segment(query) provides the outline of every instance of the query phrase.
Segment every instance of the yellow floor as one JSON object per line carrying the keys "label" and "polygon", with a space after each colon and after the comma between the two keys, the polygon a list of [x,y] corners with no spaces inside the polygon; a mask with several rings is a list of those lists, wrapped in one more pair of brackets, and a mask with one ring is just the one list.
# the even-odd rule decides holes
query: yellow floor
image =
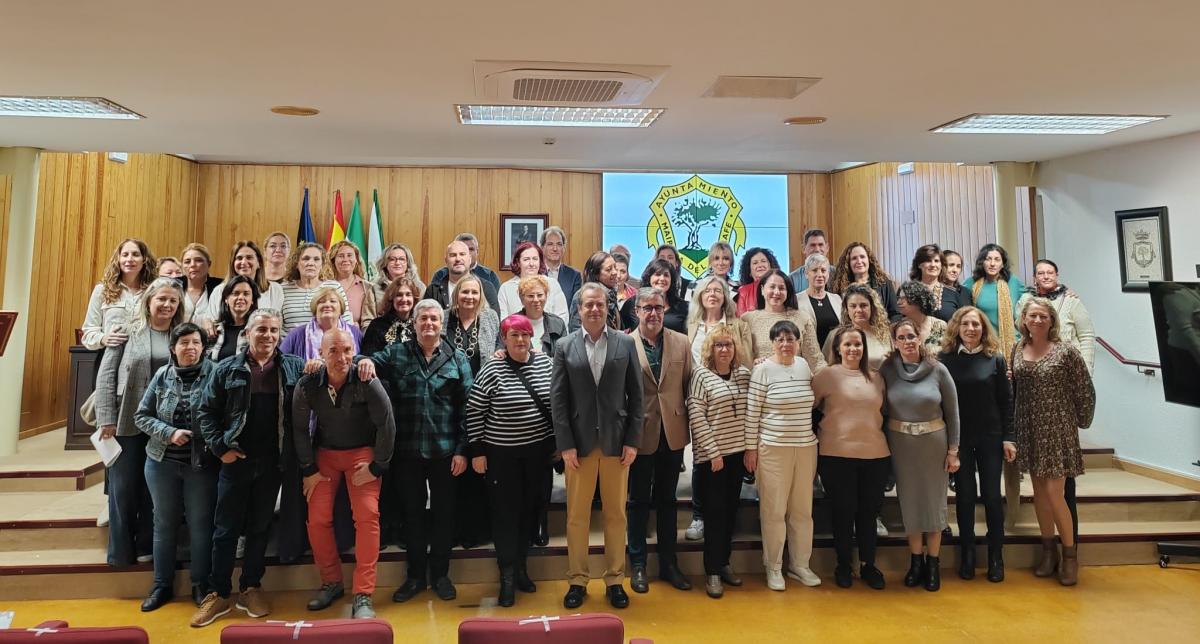
{"label": "yellow floor", "polygon": [[[796,641],[797,636],[815,642],[1027,642],[1194,642],[1200,632],[1200,612],[1194,609],[1200,594],[1200,568],[1186,565],[1163,570],[1155,566],[1088,567],[1082,571],[1080,587],[1063,589],[1056,582],[1034,578],[1028,569],[1011,570],[1007,582],[992,585],[981,578],[969,582],[947,577],[939,594],[901,587],[897,574],[889,575],[889,589],[876,593],[859,584],[849,591],[835,588],[829,578],[821,588],[807,589],[792,581],[783,593],[766,590],[762,577],[748,577],[745,587],[729,590],[723,600],[710,600],[698,589],[683,593],[653,582],[649,595],[633,595],[631,608],[617,612],[626,624],[626,637],[649,637],[657,643]],[[560,603],[566,582],[540,582],[538,594],[520,595],[514,609],[498,609],[494,601],[494,584],[461,585],[456,602],[439,602],[429,591],[404,606],[390,603],[390,588],[376,592],[379,616],[392,622],[397,642],[456,642],[456,625],[464,618],[480,615],[521,617],[564,612]],[[156,642],[218,643],[220,628],[245,616],[237,611],[203,629],[191,629],[186,625],[193,607],[181,599],[151,614],[141,614],[136,600],[77,600],[71,601],[3,602],[0,609],[16,611],[14,627],[30,627],[45,619],[62,618],[81,626],[141,624]],[[268,619],[305,619],[338,617],[349,612],[346,603],[318,614],[303,609],[309,593],[293,592],[273,595],[275,611]],[[593,581],[584,611],[606,610],[599,581]]]}

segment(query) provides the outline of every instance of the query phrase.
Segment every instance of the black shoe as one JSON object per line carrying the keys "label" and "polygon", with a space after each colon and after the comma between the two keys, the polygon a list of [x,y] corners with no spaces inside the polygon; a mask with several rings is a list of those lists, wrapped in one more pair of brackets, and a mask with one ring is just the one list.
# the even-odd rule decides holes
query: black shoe
{"label": "black shoe", "polygon": [[648,593],[648,579],[644,565],[633,566],[630,581],[630,586],[633,591],[639,593]]}
{"label": "black shoe", "polygon": [[910,555],[910,568],[904,578],[903,582],[906,587],[916,587],[922,584],[924,577],[925,558],[924,555],[915,555]]}
{"label": "black shoe", "polygon": [[835,568],[834,575],[836,585],[841,588],[851,588],[853,581],[853,576],[850,566],[844,566],[840,565]]}
{"label": "black shoe", "polygon": [[402,603],[411,599],[419,593],[427,588],[427,583],[423,580],[415,580],[410,578],[403,583],[394,593],[392,597],[392,601],[398,603]]}
{"label": "black shoe", "polygon": [[675,588],[679,590],[686,591],[692,589],[692,584],[680,570],[676,565],[670,565],[660,570],[660,578],[669,583]]}
{"label": "black shoe", "polygon": [[208,593],[207,589],[204,585],[198,584],[192,586],[192,598],[194,603],[197,607],[201,604]]}
{"label": "black shoe", "polygon": [[941,530],[943,539],[953,538],[953,532],[950,526],[948,525]]}
{"label": "black shoe", "polygon": [[961,579],[970,580],[975,577],[976,557],[976,551],[973,544],[965,544],[960,546],[960,562],[958,574]]}
{"label": "black shoe", "polygon": [[987,572],[987,578],[989,582],[997,583],[1003,581],[1005,576],[1003,557],[1001,551],[994,551],[989,550]]}
{"label": "black shoe", "polygon": [[940,588],[940,557],[928,556],[926,562],[924,585],[925,590],[932,592],[937,592]]}
{"label": "black shoe", "polygon": [[514,578],[516,589],[525,593],[534,593],[537,589],[536,585],[529,576],[525,568],[518,568],[514,574]]}
{"label": "black shoe", "polygon": [[620,584],[615,584],[608,587],[606,593],[609,601],[613,608],[622,609],[628,607],[630,599]]}
{"label": "black shoe", "polygon": [[563,603],[565,608],[570,609],[575,609],[581,606],[586,598],[586,587],[581,585],[570,585],[568,590],[564,597]]}
{"label": "black shoe", "polygon": [[871,588],[875,590],[883,590],[885,587],[885,579],[883,573],[872,564],[863,564],[860,568],[859,577]]}
{"label": "black shoe", "polygon": [[502,607],[512,607],[515,603],[515,581],[513,573],[501,573],[500,586],[497,601],[498,605]]}
{"label": "black shoe", "polygon": [[736,576],[730,565],[725,565],[720,569],[719,574],[723,583],[723,584],[735,587],[740,587],[743,583],[742,579]]}
{"label": "black shoe", "polygon": [[335,601],[344,596],[344,585],[340,582],[330,582],[322,584],[321,588],[317,591],[312,600],[307,603],[307,609],[311,611],[318,611],[329,607]]}
{"label": "black shoe", "polygon": [[149,593],[141,605],[141,612],[150,612],[156,610],[173,599],[173,591],[170,587],[155,586]]}
{"label": "black shoe", "polygon": [[434,590],[437,596],[444,601],[448,601],[456,599],[457,595],[456,588],[448,577],[441,577],[436,580],[433,585]]}
{"label": "black shoe", "polygon": [[548,546],[550,538],[548,528],[548,519],[546,510],[541,512],[541,513],[538,527],[532,540],[533,545],[540,547]]}

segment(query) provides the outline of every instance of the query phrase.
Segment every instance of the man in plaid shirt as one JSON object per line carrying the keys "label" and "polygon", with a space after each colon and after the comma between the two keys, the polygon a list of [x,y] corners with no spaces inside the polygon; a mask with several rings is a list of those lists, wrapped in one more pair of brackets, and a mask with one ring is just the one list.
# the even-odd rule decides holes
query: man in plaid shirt
{"label": "man in plaid shirt", "polygon": [[[406,580],[393,595],[394,602],[407,601],[426,588],[431,580],[438,598],[449,601],[456,598],[456,590],[448,576],[450,551],[453,541],[456,478],[466,470],[466,403],[472,383],[472,374],[468,360],[441,337],[444,312],[438,301],[426,299],[416,303],[413,312],[416,339],[398,343],[358,361],[359,377],[365,381],[378,376],[387,382],[397,428],[392,469],[398,492],[405,505],[408,567]],[[425,513],[427,484],[431,519]]]}

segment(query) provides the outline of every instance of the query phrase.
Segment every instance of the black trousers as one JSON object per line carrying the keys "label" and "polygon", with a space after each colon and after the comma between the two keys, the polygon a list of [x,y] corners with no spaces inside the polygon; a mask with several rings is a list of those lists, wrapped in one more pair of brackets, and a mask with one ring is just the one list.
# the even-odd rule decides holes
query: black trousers
{"label": "black trousers", "polygon": [[491,530],[489,493],[485,475],[477,474],[469,464],[467,470],[456,479],[457,489],[455,499],[455,543],[474,544],[485,543],[491,540]]}
{"label": "black trousers", "polygon": [[730,562],[731,546],[740,499],[742,480],[745,471],[743,452],[723,456],[723,466],[719,471],[713,472],[711,462],[696,464],[693,469],[695,485],[694,492],[704,507],[705,527],[703,561],[706,575],[715,575]]}
{"label": "black trousers", "polygon": [[[1003,447],[1000,435],[983,435],[960,443],[960,468],[953,476],[955,480],[956,515],[961,544],[973,546],[975,538],[975,506],[978,499],[982,498],[985,510],[989,551],[999,552],[1004,543],[1004,501],[1001,489],[1003,473]],[[978,473],[978,487],[975,481]]]}
{"label": "black trousers", "polygon": [[249,456],[221,466],[218,478],[212,550],[212,567],[208,584],[210,589],[223,597],[230,596],[238,537],[245,533],[246,541],[240,584],[240,590],[260,586],[265,569],[265,556],[271,522],[274,516],[275,501],[280,489],[281,475],[278,458],[272,455],[265,457]]}
{"label": "black trousers", "polygon": [[[409,580],[430,582],[448,576],[450,551],[453,545],[454,527],[454,512],[457,487],[455,478],[451,473],[452,455],[434,459],[406,458],[391,467],[399,470],[397,480],[400,486],[398,492],[404,500],[408,566],[407,575]],[[425,511],[428,500],[429,512]]]}
{"label": "black trousers", "polygon": [[1079,524],[1076,491],[1076,481],[1075,477],[1066,477],[1064,484],[1064,497],[1072,517],[1073,531],[1076,543],[1078,543],[1079,531]]}
{"label": "black trousers", "polygon": [[639,455],[631,466],[629,476],[628,555],[632,566],[645,566],[647,557],[647,536],[649,513],[652,504],[656,512],[657,548],[660,569],[676,563],[677,525],[677,487],[684,450],[671,450],[664,434],[654,454]]}
{"label": "black trousers", "polygon": [[553,450],[552,442],[543,442],[535,445],[515,447],[486,446],[487,467],[485,479],[491,506],[492,531],[498,564],[501,574],[510,574],[516,570],[525,568],[530,536],[536,528],[541,496],[541,488],[546,472],[551,471],[548,459]]}
{"label": "black trousers", "polygon": [[884,489],[891,471],[891,458],[863,459],[819,455],[818,470],[831,506],[832,528],[838,567],[850,567],[852,562],[852,540],[856,534],[860,564],[874,565],[876,554],[876,518],[879,514],[884,498]]}

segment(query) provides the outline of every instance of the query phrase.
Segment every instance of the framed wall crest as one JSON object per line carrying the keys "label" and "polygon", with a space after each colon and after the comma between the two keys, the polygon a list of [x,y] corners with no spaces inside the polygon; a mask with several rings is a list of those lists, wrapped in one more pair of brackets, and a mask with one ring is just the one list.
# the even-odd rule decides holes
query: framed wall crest
{"label": "framed wall crest", "polygon": [[1115,211],[1120,265],[1121,289],[1125,292],[1148,292],[1150,281],[1172,281],[1168,219],[1168,209],[1164,206],[1149,208]]}

